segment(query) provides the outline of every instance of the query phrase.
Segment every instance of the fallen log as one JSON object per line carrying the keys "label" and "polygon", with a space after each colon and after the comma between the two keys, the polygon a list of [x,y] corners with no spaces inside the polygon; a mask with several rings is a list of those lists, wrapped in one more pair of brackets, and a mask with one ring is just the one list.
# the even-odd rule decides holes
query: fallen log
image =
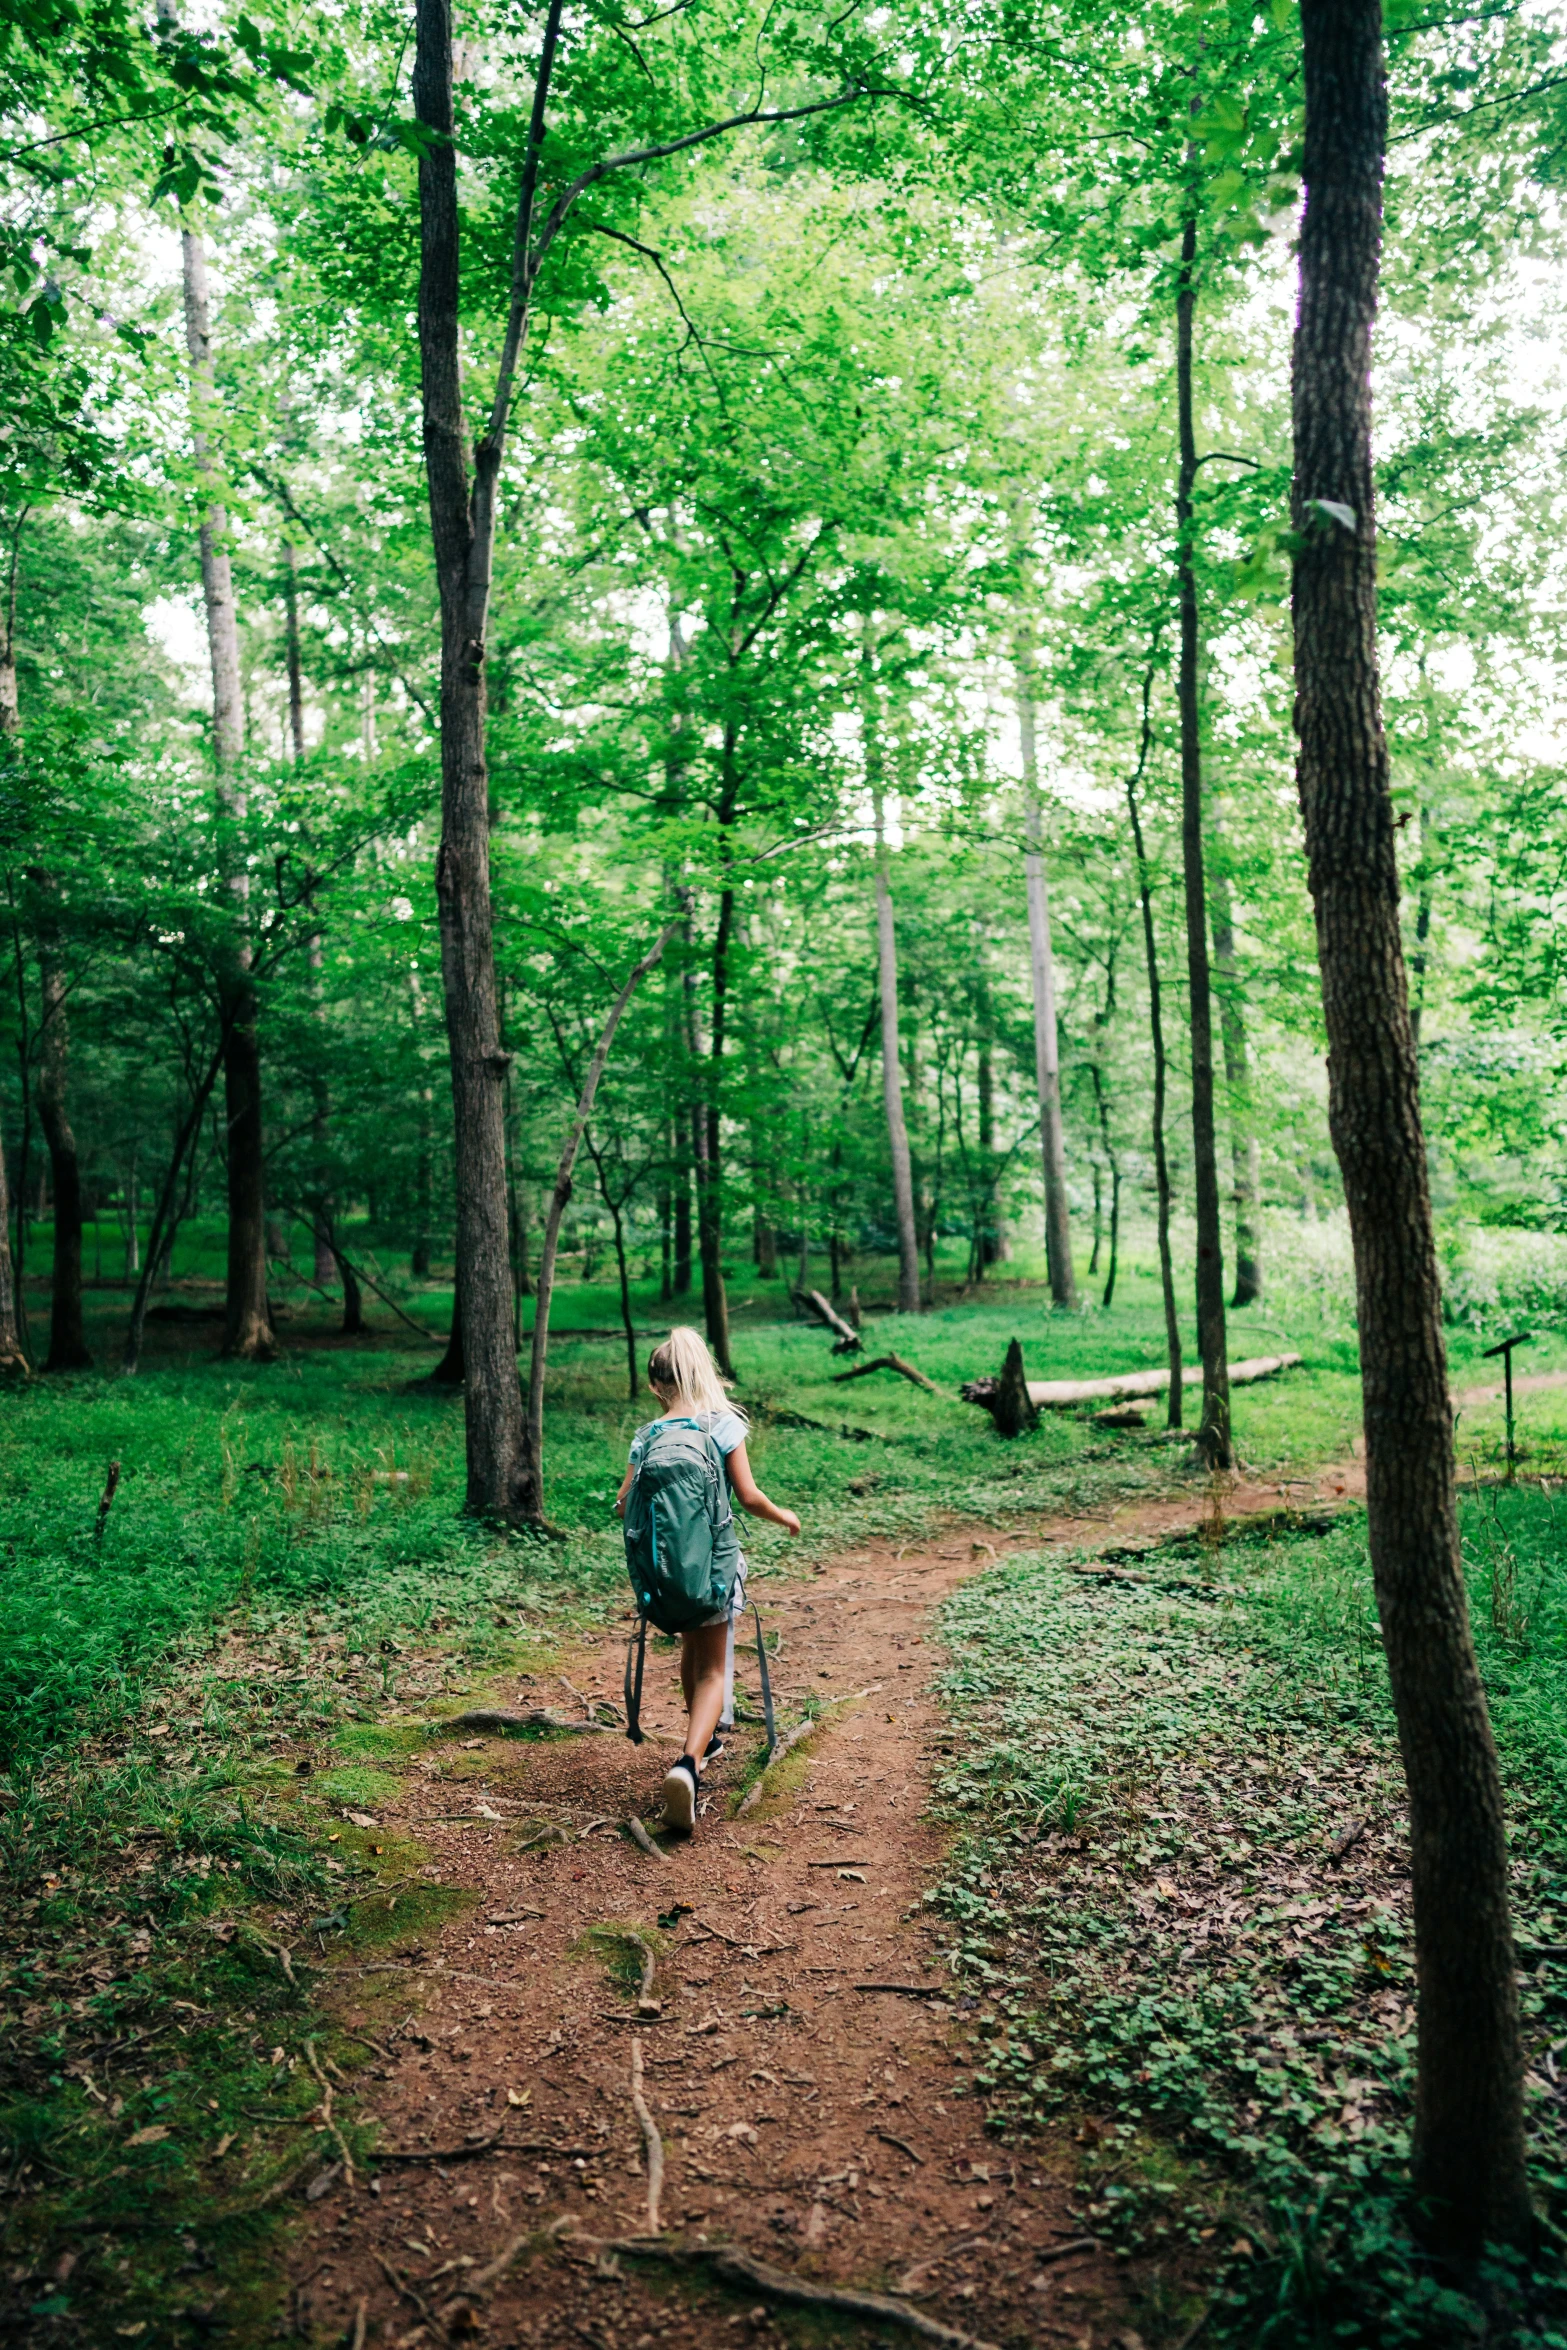
{"label": "fallen log", "polygon": [[834,1332],[837,1340],[834,1352],[854,1352],[860,1349],[862,1342],[860,1332],[838,1314],[827,1299],[818,1291],[796,1291],[794,1293],[795,1300],[816,1315],[823,1324]]}
{"label": "fallen log", "polygon": [[[1027,1382],[1027,1394],[1035,1408],[1062,1408],[1093,1401],[1155,1395],[1169,1388],[1168,1366],[1109,1377],[1078,1381]],[[1279,1355],[1245,1359],[1228,1367],[1231,1386],[1255,1383],[1301,1363],[1298,1352]],[[961,1398],[994,1410],[1001,1382],[983,1377],[967,1383],[960,1389]],[[1203,1374],[1200,1368],[1192,1367],[1183,1371],[1183,1386],[1200,1386]]]}
{"label": "fallen log", "polygon": [[942,1391],[927,1377],[896,1354],[889,1353],[856,1366],[842,1373],[832,1375],[833,1383],[841,1383],[859,1378],[882,1369],[890,1369],[932,1394],[938,1394]]}

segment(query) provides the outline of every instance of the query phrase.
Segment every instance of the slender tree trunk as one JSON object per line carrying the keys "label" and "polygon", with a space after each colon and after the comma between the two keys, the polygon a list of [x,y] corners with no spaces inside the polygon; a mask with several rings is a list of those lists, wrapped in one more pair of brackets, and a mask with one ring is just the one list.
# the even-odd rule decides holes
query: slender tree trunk
{"label": "slender tree trunk", "polygon": [[363,1300],[361,1288],[351,1266],[338,1251],[334,1251],[343,1293],[340,1332],[344,1335],[360,1335],[364,1333]]}
{"label": "slender tree trunk", "polygon": [[721,1090],[728,987],[728,959],[734,920],[734,891],[726,887],[722,892],[712,954],[713,1018],[705,1100],[698,1104],[694,1125],[699,1254],[701,1263],[705,1327],[709,1346],[724,1377],[732,1377],[727,1299],[721,1260],[722,1240]]}
{"label": "slender tree trunk", "polygon": [[1195,216],[1189,212],[1183,230],[1177,300],[1177,390],[1179,461],[1176,511],[1179,624],[1178,698],[1181,748],[1183,841],[1192,1070],[1192,1117],[1197,1255],[1196,1286],[1198,1333],[1203,1371],[1203,1406],[1197,1448],[1211,1466],[1230,1467],[1232,1460],[1220,1201],[1215,1133],[1212,1017],[1204,859],[1203,794],[1198,693],[1199,634],[1194,539],[1194,493],[1197,465],[1193,413],[1193,323],[1197,250]]}
{"label": "slender tree trunk", "polygon": [[[1108,1094],[1100,1061],[1096,1054],[1091,1068],[1103,1157],[1111,1179],[1111,1190],[1108,1230],[1108,1258],[1107,1275],[1101,1306],[1107,1311],[1113,1301],[1118,1269],[1118,1245],[1121,1173],[1112,1135]],[[1168,1220],[1166,1216],[1166,1242],[1168,1238]],[[1095,1259],[1098,1254],[1097,1231]]]}
{"label": "slender tree trunk", "polygon": [[875,876],[884,1102],[889,1141],[899,1253],[898,1312],[912,1315],[920,1310],[920,1281],[910,1149],[904,1115],[895,924],[889,877],[890,858],[885,833],[883,800],[879,786],[874,793],[876,852]]}
{"label": "slender tree trunk", "polygon": [[4,634],[0,638],[0,740],[19,732],[20,721],[16,655],[16,612],[18,596],[20,552],[23,532],[30,508],[25,505],[19,511],[11,529],[6,581]]}
{"label": "slender tree trunk", "polygon": [[1413,1036],[1418,1049],[1424,1009],[1429,958],[1429,938],[1433,914],[1432,815],[1429,803],[1423,800],[1420,807],[1420,856],[1415,934],[1416,950],[1411,960],[1414,974],[1414,990],[1411,1014]]}
{"label": "slender tree trunk", "polygon": [[182,1169],[199,1130],[224,1060],[225,1039],[220,1035],[207,1067],[195,1089],[186,1113],[176,1127],[169,1163],[153,1215],[141,1274],[134,1297],[122,1361],[126,1374],[134,1374],[138,1369],[150,1290],[172,1258],[173,1241],[178,1221],[176,1203]]}
{"label": "slender tree trunk", "polygon": [[454,1280],[454,1295],[452,1317],[446,1349],[440,1361],[429,1374],[430,1385],[456,1388],[463,1385],[466,1378],[461,1307],[461,1283]]}
{"label": "slender tree trunk", "polygon": [[547,1528],[542,1504],[544,1398],[550,1314],[561,1225],[572,1194],[575,1159],[594,1107],[598,1085],[621,1018],[641,979],[656,965],[679,923],[670,923],[628,976],[604,1023],[587,1070],[573,1122],[559,1156],[555,1182],[545,1220],[537,1280],[527,1403],[527,1474],[530,1491],[538,1497],[531,1523]]}
{"label": "slender tree trunk", "polygon": [[298,612],[298,553],[292,541],[285,538],[282,549],[284,576],[285,638],[289,712],[289,733],[293,759],[297,763],[305,758],[305,738],[301,651]]}
{"label": "slender tree trunk", "polygon": [[127,1213],[124,1258],[124,1278],[129,1279],[138,1275],[140,1270],[139,1219],[139,1142],[133,1140],[126,1180]]}
{"label": "slender tree trunk", "polygon": [[[520,1523],[543,1515],[536,1460],[530,1453],[512,1327],[512,1275],[507,1225],[502,1091],[506,1065],[500,1042],[490,891],[485,662],[497,481],[503,450],[506,409],[501,401],[477,447],[475,476],[470,480],[463,406],[459,314],[459,223],[449,0],[417,0],[414,93],[415,115],[436,136],[419,157],[421,264],[418,303],[426,467],[440,606],[442,829],[436,876],[453,1097],[457,1304],[464,1356],[468,1513]],[[549,57],[539,71],[527,172],[536,173]],[[555,11],[547,38],[551,54],[560,17]]]}
{"label": "slender tree trunk", "polygon": [[673,1124],[666,1120],[664,1131],[664,1173],[655,1195],[660,1241],[660,1303],[670,1303],[674,1293],[673,1268],[673,1195],[672,1172],[675,1156]]}
{"label": "slender tree trunk", "polygon": [[1369,1549],[1409,1796],[1419,2047],[1412,2169],[1426,2224],[1442,2246],[1468,2253],[1488,2239],[1526,2246],[1535,2232],[1524,2163],[1516,1962],[1509,1914],[1508,1857],[1498,1767],[1469,1629],[1457,1526],[1452,1431],[1437,1265],[1399,919],[1395,835],[1378,675],[1370,365],[1378,273],[1386,101],[1378,0],[1303,0],[1306,191],[1294,360],[1293,604],[1299,787],[1314,904],[1329,1051],[1330,1127],[1343,1176],[1354,1250],[1363,1389]]}
{"label": "slender tree trunk", "polygon": [[10,1234],[10,1201],[7,1187],[3,1140],[0,1136],[0,1372],[25,1374],[29,1369],[18,1322]]}
{"label": "slender tree trunk", "polygon": [[[78,1150],[68,1112],[69,1035],[65,980],[57,959],[56,915],[46,908],[39,935],[41,1007],[37,1101],[49,1155],[54,1204],[50,1339],[45,1372],[65,1372],[90,1367],[93,1359],[85,1341],[82,1289],[83,1218]],[[47,900],[53,900],[56,888],[48,875],[35,872],[33,879]]]}
{"label": "slender tree trunk", "polygon": [[[1238,982],[1229,880],[1216,859],[1209,883],[1210,915],[1213,938],[1213,960],[1219,979],[1219,1017],[1229,1103],[1234,1197],[1236,1266],[1232,1307],[1240,1308],[1257,1301],[1264,1292],[1259,1218],[1260,1152],[1255,1129],[1248,1050]],[[1212,830],[1217,847],[1220,829],[1216,813]]]}
{"label": "slender tree trunk", "polygon": [[[228,1230],[225,1356],[268,1361],[275,1352],[268,1307],[264,1191],[264,1142],[257,1004],[247,931],[248,876],[238,838],[223,844],[229,868],[228,888],[234,909],[233,935],[218,982],[226,1036],[225,1085]],[[236,834],[245,821],[248,801],[238,778],[244,749],[244,710],[226,517],[206,425],[217,401],[211,352],[206,252],[201,234],[187,227],[182,234],[184,310],[194,418],[193,449],[206,503],[200,528],[200,557],[213,692],[213,750],[221,818]]]}
{"label": "slender tree trunk", "polygon": [[1043,817],[1038,795],[1036,722],[1032,697],[1020,681],[1018,703],[1024,774],[1026,839],[1025,870],[1029,918],[1036,1071],[1044,1181],[1047,1270],[1053,1305],[1073,1311],[1078,1304],[1072,1255],[1060,1095],[1058,1027],[1047,885],[1043,857]]}
{"label": "slender tree trunk", "polygon": [[1152,1138],[1156,1183],[1158,1244],[1170,1379],[1167,1404],[1167,1425],[1173,1429],[1183,1426],[1181,1333],[1174,1281],[1171,1241],[1171,1185],[1165,1134],[1167,1063],[1162,1017],[1162,996],[1149,870],[1136,790],[1151,742],[1150,705],[1152,670],[1144,682],[1142,742],[1137,771],[1128,778],[1127,793],[1140,894],[1149,994],[1150,1033],[1153,1063]]}

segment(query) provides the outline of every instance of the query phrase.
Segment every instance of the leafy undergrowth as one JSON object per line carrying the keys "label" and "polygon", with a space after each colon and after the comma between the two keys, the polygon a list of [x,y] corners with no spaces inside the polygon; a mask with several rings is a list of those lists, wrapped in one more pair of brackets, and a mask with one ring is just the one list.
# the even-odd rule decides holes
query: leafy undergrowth
{"label": "leafy undergrowth", "polygon": [[[1016,1555],[954,1597],[946,1616],[955,1651],[945,1696],[971,1732],[940,1781],[940,1802],[964,1828],[949,1881],[932,1898],[952,1922],[952,1962],[977,2003],[977,2088],[1003,2132],[1074,2122],[1088,2219],[1133,2260],[1152,2328],[1182,2329],[1206,2308],[1205,2341],[1290,2346],[1567,2343],[1567,2301],[1553,2249],[1535,2274],[1501,2257],[1461,2279],[1425,2258],[1403,2224],[1415,2023],[1403,1789],[1359,1516],[1330,1533],[1168,1544],[1114,1564]],[[1552,1493],[1537,1486],[1471,1496],[1464,1505],[1472,1603],[1508,1790],[1526,2025],[1532,2166],[1550,2244],[1567,2216],[1567,2114],[1558,2066],[1567,2045],[1567,1886],[1567,1695],[1561,1686],[1567,1621]]]}

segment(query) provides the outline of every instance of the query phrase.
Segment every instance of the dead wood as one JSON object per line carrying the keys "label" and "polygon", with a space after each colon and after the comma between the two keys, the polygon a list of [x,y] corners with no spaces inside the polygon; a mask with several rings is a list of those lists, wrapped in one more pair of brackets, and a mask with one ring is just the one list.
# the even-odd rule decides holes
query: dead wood
{"label": "dead wood", "polygon": [[890,1369],[932,1394],[941,1394],[939,1387],[927,1377],[896,1354],[891,1353],[878,1357],[833,1376],[833,1383],[841,1383],[859,1378],[882,1369]]}
{"label": "dead wood", "polygon": [[888,2294],[814,2284],[732,2247],[663,2244],[641,2239],[603,2239],[578,2236],[568,2239],[625,2257],[659,2259],[675,2265],[705,2266],[722,2281],[753,2291],[763,2298],[795,2306],[831,2310],[896,2326],[946,2350],[993,2350],[977,2336],[946,2325]]}
{"label": "dead wood", "polygon": [[1364,1838],[1370,1823],[1368,1819],[1362,1819],[1347,1826],[1335,1837],[1327,1855],[1327,1866],[1335,1866]]}
{"label": "dead wood", "polygon": [[634,1815],[628,1815],[623,1824],[627,1832],[638,1847],[650,1856],[662,1860],[668,1857],[652,1837],[643,1822]]}
{"label": "dead wood", "polygon": [[874,1994],[892,1994],[920,1998],[945,1999],[951,1995],[945,1986],[887,1982],[862,1982],[851,1986],[856,1992]]}
{"label": "dead wood", "polygon": [[878,2127],[873,2133],[877,2138],[901,2152],[917,2166],[923,2167],[924,2160],[906,2140]]}
{"label": "dead wood", "polygon": [[771,1773],[784,1756],[822,1725],[820,1717],[813,1717],[800,1722],[779,1738],[764,1770],[736,1807],[734,1816],[738,1818],[750,1810],[760,1799],[767,1787]]}
{"label": "dead wood", "polygon": [[1081,2253],[1091,2252],[1097,2249],[1097,2240],[1090,2237],[1080,2237],[1046,2249],[1035,2255],[1036,2263],[1041,2267]]}
{"label": "dead wood", "polygon": [[807,1307],[823,1324],[834,1332],[838,1342],[834,1352],[854,1352],[860,1349],[862,1342],[860,1334],[853,1326],[842,1318],[820,1292],[812,1290],[808,1292],[793,1292],[797,1302]]}
{"label": "dead wood", "polygon": [[613,1734],[611,1726],[594,1721],[574,1720],[561,1716],[547,1708],[533,1708],[525,1711],[478,1709],[447,1718],[437,1726],[443,1732],[462,1729],[498,1733],[506,1733],[531,1728],[543,1728],[575,1734]]}
{"label": "dead wood", "polygon": [[649,2231],[656,2236],[662,2223],[660,2213],[664,2174],[664,2153],[661,2136],[643,2094],[643,2061],[641,2040],[635,2037],[632,2043],[631,2096],[633,2109],[642,2131],[647,2160],[647,2205]]}

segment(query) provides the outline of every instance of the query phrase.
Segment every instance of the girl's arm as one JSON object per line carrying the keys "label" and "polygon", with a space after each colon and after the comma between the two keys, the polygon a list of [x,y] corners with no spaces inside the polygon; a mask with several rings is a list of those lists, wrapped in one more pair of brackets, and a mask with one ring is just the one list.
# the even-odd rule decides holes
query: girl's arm
{"label": "girl's arm", "polygon": [[635,1465],[629,1461],[614,1503],[616,1515],[623,1516],[627,1499],[634,1477]]}
{"label": "girl's arm", "polygon": [[745,1445],[741,1442],[726,1457],[726,1468],[734,1496],[750,1514],[778,1524],[793,1536],[801,1532],[801,1521],[795,1513],[772,1502],[758,1487],[751,1470]]}

